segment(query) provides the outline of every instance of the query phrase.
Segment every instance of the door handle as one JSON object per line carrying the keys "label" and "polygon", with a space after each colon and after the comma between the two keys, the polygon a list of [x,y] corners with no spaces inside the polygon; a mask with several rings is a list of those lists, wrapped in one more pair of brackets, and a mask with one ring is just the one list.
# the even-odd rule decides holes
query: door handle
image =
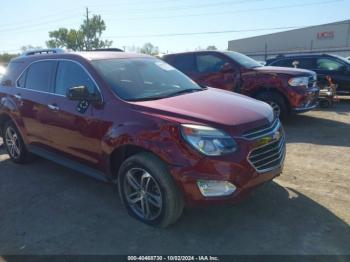
{"label": "door handle", "polygon": [[22,98],[20,94],[17,94],[13,96],[18,100],[21,100]]}
{"label": "door handle", "polygon": [[56,112],[60,110],[60,108],[56,105],[49,104],[48,107],[49,109]]}

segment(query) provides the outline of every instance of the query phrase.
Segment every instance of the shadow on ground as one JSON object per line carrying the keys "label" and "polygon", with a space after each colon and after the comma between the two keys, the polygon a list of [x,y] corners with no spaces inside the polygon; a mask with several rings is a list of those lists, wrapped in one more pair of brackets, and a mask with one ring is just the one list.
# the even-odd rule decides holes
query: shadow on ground
{"label": "shadow on ground", "polygon": [[276,183],[269,184],[257,190],[254,195],[237,205],[186,210],[178,223],[168,229],[159,229],[146,226],[130,218],[123,209],[116,194],[111,186],[86,177],[47,161],[38,159],[28,167],[13,164],[10,160],[0,161],[0,254],[170,254],[324,254],[349,254],[350,228],[347,224],[325,208],[299,192],[283,187]]}

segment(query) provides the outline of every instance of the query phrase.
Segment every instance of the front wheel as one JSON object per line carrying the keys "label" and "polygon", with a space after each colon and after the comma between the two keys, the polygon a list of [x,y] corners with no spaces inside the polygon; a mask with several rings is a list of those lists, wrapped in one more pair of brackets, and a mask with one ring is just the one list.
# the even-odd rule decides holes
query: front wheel
{"label": "front wheel", "polygon": [[281,119],[285,119],[288,115],[289,114],[288,107],[284,98],[279,94],[271,92],[265,92],[260,94],[255,98],[257,99],[265,102],[269,104],[272,108],[274,112],[275,116]]}
{"label": "front wheel", "polygon": [[122,165],[119,172],[118,183],[119,193],[122,201],[127,210],[130,215],[146,224],[155,226],[166,227],[176,222],[182,213],[184,205],[182,197],[165,164],[155,156],[149,153],[141,153],[128,158]]}

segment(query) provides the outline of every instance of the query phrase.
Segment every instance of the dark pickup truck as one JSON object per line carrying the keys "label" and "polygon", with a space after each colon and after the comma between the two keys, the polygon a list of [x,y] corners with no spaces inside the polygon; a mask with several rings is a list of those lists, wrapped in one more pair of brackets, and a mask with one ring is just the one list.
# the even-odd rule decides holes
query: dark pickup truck
{"label": "dark pickup truck", "polygon": [[203,51],[193,52],[164,55],[163,60],[172,65],[201,85],[214,87],[243,94],[266,102],[271,105],[277,115],[281,118],[285,118],[292,112],[299,113],[309,111],[317,106],[319,89],[317,86],[317,78],[316,73],[308,70],[297,69],[278,67],[263,66],[254,60],[242,54],[235,52]]}

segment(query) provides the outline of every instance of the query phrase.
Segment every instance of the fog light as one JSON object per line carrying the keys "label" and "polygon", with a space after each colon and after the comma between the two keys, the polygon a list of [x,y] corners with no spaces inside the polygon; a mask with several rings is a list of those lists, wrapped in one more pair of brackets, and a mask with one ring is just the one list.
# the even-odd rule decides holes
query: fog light
{"label": "fog light", "polygon": [[232,194],[236,191],[236,186],[235,186],[231,183],[227,181],[219,181],[203,180],[199,180],[198,179],[197,184],[203,196],[208,197],[213,197],[228,196]]}

